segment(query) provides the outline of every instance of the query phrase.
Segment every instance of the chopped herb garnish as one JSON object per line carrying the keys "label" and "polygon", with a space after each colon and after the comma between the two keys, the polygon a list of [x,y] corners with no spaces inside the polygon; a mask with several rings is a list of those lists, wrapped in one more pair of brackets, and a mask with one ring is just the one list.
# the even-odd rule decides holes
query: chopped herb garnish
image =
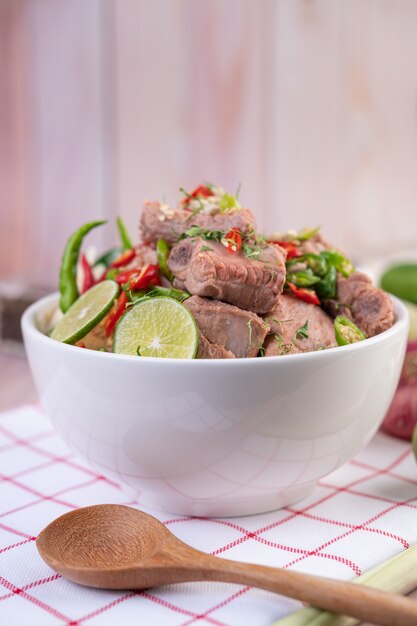
{"label": "chopped herb garnish", "polygon": [[201,248],[201,250],[202,252],[207,251],[213,251],[213,248],[209,247],[211,246],[203,245]]}
{"label": "chopped herb garnish", "polygon": [[259,256],[261,252],[260,248],[250,244],[244,243],[242,247],[245,254],[248,258],[252,258],[255,259]]}
{"label": "chopped herb garnish", "polygon": [[276,318],[272,318],[272,321],[278,324],[280,328],[281,334],[283,331],[283,324],[288,323],[294,320],[290,319],[284,320],[280,320]]}
{"label": "chopped herb garnish", "polygon": [[283,338],[282,336],[278,334],[274,334],[274,337],[277,342],[280,352],[281,355],[285,355],[290,353],[292,349],[293,345],[292,343],[284,343]]}
{"label": "chopped herb garnish", "polygon": [[350,310],[352,309],[352,306],[348,304],[344,303],[336,302],[334,305],[335,309],[338,310],[346,308]]}
{"label": "chopped herb garnish", "polygon": [[259,347],[259,352],[258,356],[263,357],[265,356],[265,349],[262,343],[261,343]]}
{"label": "chopped herb garnish", "polygon": [[136,351],[136,352],[138,356],[142,356],[140,352],[140,350],[141,346],[139,345]]}
{"label": "chopped herb garnish", "polygon": [[205,229],[197,225],[193,225],[179,237],[178,241],[179,241],[185,238],[193,238],[200,237],[205,240],[212,240],[216,241],[220,243],[224,235],[223,231],[217,230],[211,230]]}
{"label": "chopped herb garnish", "polygon": [[[226,232],[218,230],[209,230],[194,224],[188,230],[181,234],[177,241],[179,241],[185,238],[193,238],[200,237],[207,241],[212,240],[221,243],[225,242],[228,243],[237,244],[234,238],[227,237],[232,231],[242,238],[242,251],[248,258],[257,259],[267,245],[268,245],[264,236],[256,235],[254,230],[252,228],[248,233],[244,233],[235,228],[234,228]],[[271,262],[267,260],[263,262],[270,264]]]}
{"label": "chopped herb garnish", "polygon": [[294,340],[295,342],[299,336],[302,339],[308,339],[308,320],[306,320],[305,324],[297,329],[297,330],[294,336]]}

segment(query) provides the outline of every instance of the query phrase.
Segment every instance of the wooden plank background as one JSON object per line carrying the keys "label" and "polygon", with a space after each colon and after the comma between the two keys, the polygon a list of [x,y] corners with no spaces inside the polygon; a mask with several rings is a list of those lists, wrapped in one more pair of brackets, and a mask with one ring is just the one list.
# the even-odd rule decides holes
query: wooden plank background
{"label": "wooden plank background", "polygon": [[[413,0],[215,0],[200,2],[189,0],[1,0],[0,9],[0,276],[23,275],[34,282],[54,284],[63,242],[70,231],[86,220],[122,214],[133,231],[143,198],[176,199],[179,185],[191,186],[201,179],[213,180],[233,191],[242,182],[241,199],[253,208],[264,230],[322,224],[327,237],[356,257],[417,245],[417,2]],[[113,225],[91,237],[100,246],[109,244],[115,236]]]}

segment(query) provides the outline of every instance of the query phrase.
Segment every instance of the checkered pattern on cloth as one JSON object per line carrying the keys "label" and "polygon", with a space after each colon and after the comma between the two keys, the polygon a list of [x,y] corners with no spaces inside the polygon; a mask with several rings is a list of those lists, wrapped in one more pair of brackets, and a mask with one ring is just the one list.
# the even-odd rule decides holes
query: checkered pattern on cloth
{"label": "checkered pattern on cloth", "polygon": [[46,566],[38,555],[34,541],[40,530],[59,515],[78,507],[100,503],[121,503],[139,507],[155,515],[183,540],[204,551],[227,558],[293,569],[343,579],[352,578],[417,542],[417,469],[409,444],[378,434],[367,448],[352,461],[319,483],[312,496],[294,506],[263,515],[223,519],[189,518],[158,512],[129,501],[118,485],[91,470],[69,451],[52,429],[50,423],[37,407],[28,406],[0,414],[0,624],[99,626],[118,624],[186,625],[266,625],[281,616],[300,607],[299,603],[273,594],[241,586],[217,583],[191,583],[139,592],[114,592],[84,588],[66,581]]}

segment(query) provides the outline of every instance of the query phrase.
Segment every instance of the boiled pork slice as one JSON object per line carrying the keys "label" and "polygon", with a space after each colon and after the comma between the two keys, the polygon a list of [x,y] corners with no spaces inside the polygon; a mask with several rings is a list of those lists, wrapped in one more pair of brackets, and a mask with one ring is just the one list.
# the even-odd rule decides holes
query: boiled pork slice
{"label": "boiled pork slice", "polygon": [[197,356],[198,359],[222,359],[235,358],[235,355],[231,351],[227,350],[222,346],[216,343],[211,343],[203,334],[200,329],[198,329],[199,341]]}
{"label": "boiled pork slice", "polygon": [[155,248],[150,245],[140,242],[134,248],[135,252],[135,256],[129,263],[124,266],[119,268],[121,272],[122,271],[126,271],[131,269],[142,268],[149,264],[154,265],[158,263],[157,256]]}
{"label": "boiled pork slice", "polygon": [[175,243],[182,234],[194,225],[210,230],[228,231],[232,228],[237,228],[243,233],[255,231],[255,219],[250,209],[233,209],[226,212],[208,213],[201,212],[196,213],[186,208],[172,208],[163,203],[154,201],[152,202],[145,202],[141,216],[139,225],[143,242],[157,243],[158,239],[163,239],[171,244]]}
{"label": "boiled pork slice", "polygon": [[370,277],[360,272],[355,272],[346,278],[338,275],[337,284],[337,298],[323,303],[325,307],[333,316],[344,315],[350,319],[364,332],[367,337],[371,337],[385,331],[393,325],[394,319],[393,303],[389,295],[382,290],[374,286]]}
{"label": "boiled pork slice", "polygon": [[285,262],[286,253],[278,246],[267,244],[257,258],[248,258],[244,252],[232,253],[220,243],[210,240],[206,241],[200,237],[182,239],[172,248],[168,261],[168,266],[175,277],[174,286],[188,290],[191,294],[214,298],[257,313],[266,313],[273,309],[284,286],[286,273]]}
{"label": "boiled pork slice", "polygon": [[265,356],[275,356],[320,350],[334,347],[336,343],[333,320],[318,306],[304,302],[290,294],[283,294],[278,298],[276,308],[264,318],[271,325],[271,330],[264,344]]}
{"label": "boiled pork slice", "polygon": [[324,251],[336,249],[332,246],[324,239],[320,233],[318,233],[311,238],[301,242],[297,247],[298,247],[302,254],[312,253],[317,255]]}
{"label": "boiled pork slice", "polygon": [[[256,357],[269,330],[269,324],[253,312],[246,311],[229,304],[196,296],[192,296],[183,303],[189,309],[196,321],[200,333],[199,358],[233,358]],[[201,335],[204,337],[201,343]]]}

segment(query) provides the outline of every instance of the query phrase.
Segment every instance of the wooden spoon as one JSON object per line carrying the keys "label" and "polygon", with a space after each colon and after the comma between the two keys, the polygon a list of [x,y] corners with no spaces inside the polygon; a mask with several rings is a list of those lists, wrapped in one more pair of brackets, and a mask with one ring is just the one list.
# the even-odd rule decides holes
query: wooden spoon
{"label": "wooden spoon", "polygon": [[93,587],[112,589],[141,589],[175,583],[194,581],[221,581],[253,586],[294,598],[321,608],[385,626],[408,626],[417,625],[417,602],[367,587],[282,569],[221,559],[196,550],[175,537],[162,523],[152,516],[136,509],[119,505],[98,505],[83,508],[64,514],[46,527],[39,535],[36,543],[39,553],[46,563],[63,576],[76,583]]}

